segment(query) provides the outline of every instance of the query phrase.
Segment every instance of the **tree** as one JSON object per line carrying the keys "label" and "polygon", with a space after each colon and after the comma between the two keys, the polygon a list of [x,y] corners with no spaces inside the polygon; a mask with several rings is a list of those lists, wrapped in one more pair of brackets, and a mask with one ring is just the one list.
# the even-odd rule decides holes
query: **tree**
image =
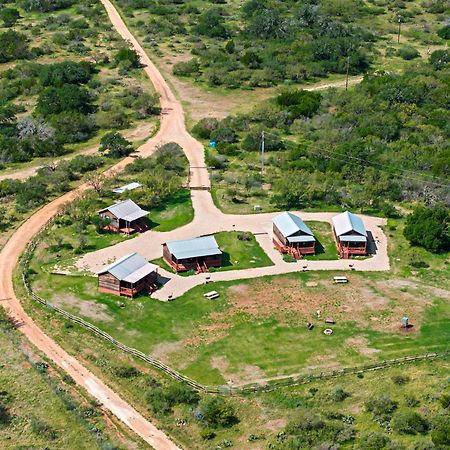
{"label": "tree", "polygon": [[118,158],[126,156],[133,152],[133,149],[130,142],[126,139],[118,132],[110,132],[105,134],[102,138],[100,142],[100,151],[108,151],[109,156]]}
{"label": "tree", "polygon": [[84,114],[87,114],[93,111],[93,109],[89,92],[85,89],[76,85],[68,84],[64,84],[64,85],[56,87],[51,86],[43,90],[39,95],[37,102],[36,111],[41,115],[46,116],[54,114],[58,114],[64,111],[77,111]]}
{"label": "tree", "polygon": [[322,98],[320,93],[302,90],[289,90],[283,92],[276,97],[276,102],[281,106],[287,107],[291,120],[302,117],[312,117],[317,111],[320,106]]}
{"label": "tree", "polygon": [[115,56],[115,60],[116,64],[125,64],[133,68],[138,68],[140,65],[140,59],[138,53],[134,50],[130,48],[126,47],[123,47],[117,52]]}
{"label": "tree", "polygon": [[42,66],[39,76],[41,82],[43,86],[61,86],[64,84],[85,84],[90,80],[93,72],[93,67],[91,63],[84,61],[80,62],[66,61],[59,63],[49,64]]}
{"label": "tree", "polygon": [[229,31],[224,24],[223,14],[223,10],[220,8],[210,8],[202,13],[198,19],[198,23],[195,28],[199,34],[204,35],[211,37],[222,38],[226,38],[230,36],[230,32]]}
{"label": "tree", "polygon": [[0,63],[8,62],[17,59],[23,59],[28,57],[29,55],[28,47],[25,35],[12,30],[9,30],[3,33],[0,33]]}
{"label": "tree", "polygon": [[0,10],[0,18],[3,22],[3,26],[8,28],[14,26],[16,22],[21,18],[20,14],[18,10],[14,8],[10,8],[6,7],[3,6]]}
{"label": "tree", "polygon": [[414,209],[413,213],[407,217],[406,224],[404,231],[404,236],[409,240],[411,244],[423,247],[428,250],[433,252],[446,251],[450,250],[450,209],[442,205],[437,205],[433,207],[418,207]]}
{"label": "tree", "polygon": [[211,428],[226,427],[231,427],[239,421],[236,415],[234,408],[221,397],[206,397],[201,400],[194,414],[197,419],[202,423]]}

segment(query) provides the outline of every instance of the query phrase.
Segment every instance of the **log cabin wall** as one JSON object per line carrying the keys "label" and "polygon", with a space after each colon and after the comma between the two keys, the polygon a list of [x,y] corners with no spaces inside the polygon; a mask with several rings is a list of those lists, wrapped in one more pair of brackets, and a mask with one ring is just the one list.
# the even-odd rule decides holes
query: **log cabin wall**
{"label": "log cabin wall", "polygon": [[109,272],[99,275],[98,280],[98,284],[99,290],[106,292],[113,293],[120,295],[120,281],[111,274]]}

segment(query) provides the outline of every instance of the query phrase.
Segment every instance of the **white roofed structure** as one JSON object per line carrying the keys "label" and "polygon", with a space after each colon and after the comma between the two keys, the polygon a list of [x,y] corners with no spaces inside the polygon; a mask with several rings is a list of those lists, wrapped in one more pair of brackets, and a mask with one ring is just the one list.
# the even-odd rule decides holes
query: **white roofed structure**
{"label": "white roofed structure", "polygon": [[356,255],[365,255],[367,252],[368,234],[361,218],[347,211],[332,218],[333,228],[337,243],[339,252],[342,258],[347,258]]}

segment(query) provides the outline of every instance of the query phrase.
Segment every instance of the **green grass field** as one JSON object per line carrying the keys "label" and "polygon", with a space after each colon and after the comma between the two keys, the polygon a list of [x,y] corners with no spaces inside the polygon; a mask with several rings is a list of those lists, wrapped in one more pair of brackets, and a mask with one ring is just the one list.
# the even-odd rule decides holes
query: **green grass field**
{"label": "green grass field", "polygon": [[176,193],[161,206],[152,209],[148,217],[151,222],[151,228],[156,231],[169,231],[180,227],[192,221],[194,216],[194,212],[190,196],[190,192],[187,190],[181,190]]}
{"label": "green grass field", "polygon": [[316,255],[307,255],[303,258],[308,259],[314,259],[325,260],[338,259],[339,257],[336,246],[331,226],[329,223],[316,221],[307,221],[306,223],[310,228],[314,235],[316,239]]}
{"label": "green grass field", "polygon": [[[95,324],[124,343],[161,358],[182,372],[204,383],[220,384],[230,378],[236,382],[361,364],[366,362],[447,349],[449,315],[448,304],[438,291],[428,295],[427,304],[423,304],[422,296],[427,291],[420,287],[410,287],[406,293],[402,284],[393,285],[382,275],[369,278],[353,273],[348,286],[332,286],[332,273],[303,274],[244,281],[239,283],[218,283],[213,286],[220,294],[219,300],[212,302],[202,297],[211,286],[198,286],[174,302],[163,303],[144,297],[125,301],[125,308],[119,306],[122,300],[110,295],[96,293],[96,279],[85,277],[68,277],[40,274],[36,276],[34,285],[40,295]],[[415,326],[410,333],[402,333],[399,318],[408,313]],[[325,315],[336,319],[333,336],[323,335]],[[316,326],[312,332],[307,331],[305,324],[311,320]],[[306,281],[316,281],[318,287],[306,287]],[[316,308],[324,313],[320,320],[315,317]]]}
{"label": "green grass field", "polygon": [[[36,365],[42,361],[29,344],[22,340],[18,333],[6,324],[1,312],[0,325],[0,345],[2,349],[0,357],[0,402],[2,409],[0,429],[0,447],[4,449],[33,448],[52,448],[86,450],[105,448],[115,442],[113,437],[111,444],[107,442],[110,438],[108,429],[103,422],[101,413],[94,406],[89,404],[77,395],[75,399],[70,392],[73,388],[59,379],[59,374],[53,368],[48,370],[39,369]],[[93,432],[94,427],[99,431]]]}

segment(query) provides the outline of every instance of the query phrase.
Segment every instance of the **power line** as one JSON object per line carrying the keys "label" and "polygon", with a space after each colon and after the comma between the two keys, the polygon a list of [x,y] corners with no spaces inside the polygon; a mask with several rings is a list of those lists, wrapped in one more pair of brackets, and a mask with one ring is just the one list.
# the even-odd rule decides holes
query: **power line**
{"label": "power line", "polygon": [[[414,178],[410,175],[401,175],[405,178],[411,179],[415,181],[431,183],[432,184],[443,187],[450,188],[450,184],[442,183],[431,180],[430,179],[418,178],[416,177],[432,177],[435,179],[437,178],[430,174],[416,172],[411,170],[398,167],[387,166],[382,164],[375,161],[370,162],[365,159],[349,155],[340,158],[335,154],[325,149],[321,149],[323,150],[317,151],[309,150],[310,153],[316,153],[324,157],[332,159],[337,159],[345,162],[349,162],[348,159],[352,159],[356,161],[361,164],[369,165],[377,165],[379,170],[392,175],[392,173],[384,168],[387,167],[391,167],[393,171],[399,171],[414,175]],[[280,136],[274,133],[266,132],[264,134],[280,137]],[[295,146],[294,142],[287,140],[283,141],[289,144]],[[326,152],[329,154],[325,156],[322,152]]]}

